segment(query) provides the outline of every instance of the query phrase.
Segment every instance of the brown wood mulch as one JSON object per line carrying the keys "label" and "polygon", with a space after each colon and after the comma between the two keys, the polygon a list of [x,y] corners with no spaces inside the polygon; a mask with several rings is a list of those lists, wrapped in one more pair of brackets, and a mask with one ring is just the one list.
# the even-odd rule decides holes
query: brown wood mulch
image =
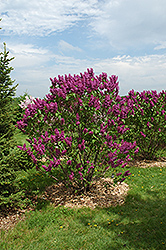
{"label": "brown wood mulch", "polygon": [[134,166],[143,168],[152,167],[165,167],[166,165],[166,157],[161,157],[157,160],[141,160],[137,159],[132,161],[127,164],[130,166]]}
{"label": "brown wood mulch", "polygon": [[118,185],[114,186],[113,184],[113,180],[110,178],[103,178],[101,179],[93,182],[90,191],[85,194],[80,194],[74,193],[74,190],[70,189],[66,189],[64,185],[62,184],[58,185],[54,185],[50,187],[47,188],[44,195],[43,196],[44,199],[46,199],[50,200],[53,205],[56,206],[61,205],[67,207],[74,208],[89,207],[93,209],[98,206],[101,207],[106,207],[119,205],[124,203],[124,199],[129,189],[129,187],[126,183],[122,183]]}
{"label": "brown wood mulch", "polygon": [[[45,200],[49,200],[52,205],[56,207],[57,206],[63,206],[73,208],[89,207],[89,208],[93,209],[96,207],[108,207],[112,206],[121,205],[125,202],[125,198],[129,190],[129,186],[124,182],[120,184],[113,185],[113,180],[110,178],[103,178],[98,181],[94,181],[90,190],[90,191],[83,195],[77,194],[71,189],[66,189],[62,183],[58,185],[53,185],[47,188],[46,189],[43,195],[38,197]],[[6,231],[11,228],[12,228],[20,221],[25,219],[25,212],[27,212],[34,209],[28,208],[23,210],[19,210],[15,212],[9,212],[6,214],[0,214],[0,230],[2,229]],[[158,161],[136,160],[129,164],[131,167],[132,165],[144,168],[149,167],[166,167],[166,158],[163,158]]]}

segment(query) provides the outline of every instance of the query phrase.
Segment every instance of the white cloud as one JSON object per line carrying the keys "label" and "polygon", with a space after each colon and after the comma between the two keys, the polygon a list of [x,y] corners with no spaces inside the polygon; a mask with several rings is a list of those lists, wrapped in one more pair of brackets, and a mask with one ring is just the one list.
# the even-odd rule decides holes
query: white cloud
{"label": "white cloud", "polygon": [[166,11],[166,0],[128,0],[124,1],[124,0],[111,1],[107,0],[101,7],[101,15],[94,17],[90,24],[90,25],[95,32],[99,39],[100,38],[105,39],[105,43],[109,43],[113,48],[121,50],[128,48],[128,49],[135,48],[139,48],[144,45],[153,44],[159,43],[161,40],[166,42],[166,31],[165,33],[166,17],[165,13]]}
{"label": "white cloud", "polygon": [[162,42],[160,42],[159,45],[154,48],[154,50],[157,50],[166,49],[166,41]]}
{"label": "white cloud", "polygon": [[34,45],[30,44],[10,44],[12,45],[8,44],[10,45],[8,46],[11,51],[12,52],[18,54],[18,53],[21,54],[42,54],[42,55],[47,53],[48,51],[48,50],[41,48],[35,48]]}
{"label": "white cloud", "polygon": [[149,55],[147,56],[137,57],[123,56],[119,56],[112,58],[100,61],[94,64],[94,68],[99,72],[104,71],[110,74],[114,74],[119,76],[120,82],[120,94],[126,94],[130,89],[134,89],[138,91],[149,90],[156,89],[154,90],[160,91],[166,89],[165,85],[166,77],[166,70],[165,72],[166,64],[166,55]]}
{"label": "white cloud", "polygon": [[94,59],[90,58],[81,60],[71,56],[66,56],[53,53],[51,51],[41,48],[34,47],[32,44],[25,44],[14,45],[10,44],[10,56],[16,56],[15,60],[12,61],[12,65],[15,69],[12,74],[12,78],[18,80],[16,81],[20,84],[17,90],[17,94],[19,95],[26,91],[33,96],[39,96],[43,97],[49,90],[50,82],[49,78],[70,73],[75,74],[86,71],[87,68],[93,68],[96,74],[100,74],[102,72],[106,72],[108,76],[114,74],[119,77],[120,85],[120,94],[122,95],[127,94],[130,89],[134,89],[138,91],[156,89],[158,91],[165,89],[166,71],[165,72],[166,64],[166,55],[148,55],[139,57],[123,56],[117,56],[113,58],[101,59]]}
{"label": "white cloud", "polygon": [[62,40],[60,40],[58,45],[59,45],[60,50],[65,51],[72,51],[83,52],[81,51],[83,50],[78,47],[76,47]]}
{"label": "white cloud", "polygon": [[19,87],[17,89],[17,95],[22,95],[26,90],[30,94],[34,96],[39,96],[43,97],[49,90],[50,82],[49,78],[54,77],[60,74],[78,73],[81,71],[85,71],[88,66],[89,61],[85,60],[76,59],[73,57],[65,56],[53,53],[52,51],[40,47],[36,47],[31,44],[12,44],[8,43],[9,53],[10,58],[15,56],[15,59],[11,61],[11,66],[15,69],[12,73],[12,79],[17,79],[15,80],[19,83]]}
{"label": "white cloud", "polygon": [[50,59],[50,53],[47,49],[39,48],[35,48],[34,45],[30,44],[9,44],[11,43],[7,44],[7,49],[9,50],[11,58],[12,57],[14,56],[16,58],[13,62],[14,67],[19,68],[34,67],[38,67],[43,64],[49,61]]}
{"label": "white cloud", "polygon": [[1,24],[4,30],[5,34],[10,34],[11,32],[19,35],[23,34],[32,35],[45,36],[51,33],[51,32],[62,31],[76,24],[80,20],[84,20],[88,16],[92,17],[98,15],[101,11],[97,8],[98,4],[98,0],[86,0],[88,1],[80,0],[59,0],[61,1],[53,0],[14,0],[1,0],[0,5],[2,20]]}

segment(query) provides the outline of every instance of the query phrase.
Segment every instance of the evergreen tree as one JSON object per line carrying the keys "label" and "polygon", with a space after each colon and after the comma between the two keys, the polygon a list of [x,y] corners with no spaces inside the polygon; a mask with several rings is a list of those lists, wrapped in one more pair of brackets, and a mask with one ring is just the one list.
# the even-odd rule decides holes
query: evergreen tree
{"label": "evergreen tree", "polygon": [[9,58],[9,53],[6,49],[6,45],[4,42],[4,48],[3,52],[0,52],[0,212],[9,208],[16,207],[22,205],[23,201],[22,202],[23,196],[26,201],[26,195],[22,189],[18,184],[16,180],[20,171],[25,170],[33,167],[32,162],[29,158],[26,152],[22,152],[16,147],[17,143],[16,138],[12,135],[18,133],[15,126],[14,127],[16,116],[14,113],[19,107],[16,108],[14,100],[15,92],[18,85],[13,85],[15,81],[11,80],[10,74],[13,69],[9,64],[13,58]]}
{"label": "evergreen tree", "polygon": [[10,74],[13,69],[13,68],[9,66],[11,60],[15,59],[13,58],[8,58],[9,51],[6,51],[6,45],[4,42],[4,51],[0,53],[0,158],[1,160],[3,156],[8,155],[10,148],[14,145],[10,145],[14,142],[12,140],[15,129],[14,125],[13,124],[13,113],[12,102],[12,98],[15,94],[16,89],[18,85],[13,86],[14,81],[12,80],[11,79]]}

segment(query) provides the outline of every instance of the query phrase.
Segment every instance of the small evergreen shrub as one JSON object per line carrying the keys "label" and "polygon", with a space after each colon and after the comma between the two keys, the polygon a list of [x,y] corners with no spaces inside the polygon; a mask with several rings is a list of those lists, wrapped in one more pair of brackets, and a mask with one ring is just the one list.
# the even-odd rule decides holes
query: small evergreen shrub
{"label": "small evergreen shrub", "polygon": [[18,148],[13,148],[15,149],[10,149],[10,151],[7,156],[4,156],[0,161],[0,209],[3,210],[8,207],[8,208],[17,207],[21,204],[23,203],[24,194],[25,190],[23,190],[17,181],[16,181],[19,174],[23,171],[31,169],[33,166],[32,162],[30,158],[25,152],[21,152]]}

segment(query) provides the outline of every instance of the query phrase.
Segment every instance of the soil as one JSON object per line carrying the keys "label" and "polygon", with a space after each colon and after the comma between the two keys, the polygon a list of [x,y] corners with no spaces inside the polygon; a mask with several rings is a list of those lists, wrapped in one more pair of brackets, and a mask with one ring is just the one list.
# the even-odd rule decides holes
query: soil
{"label": "soil", "polygon": [[[113,185],[113,180],[110,178],[103,178],[99,181],[94,181],[90,190],[90,191],[83,195],[78,194],[73,191],[75,190],[70,189],[66,189],[64,185],[61,183],[58,185],[53,185],[47,188],[46,189],[43,195],[38,197],[45,200],[49,200],[52,205],[56,207],[62,205],[66,207],[75,208],[88,207],[92,209],[96,207],[108,207],[112,206],[121,205],[125,202],[125,198],[129,190],[129,186],[124,182],[120,184]],[[13,227],[20,221],[25,219],[25,213],[33,209],[28,207],[27,209],[15,211],[16,212],[8,211],[4,214],[0,214],[0,230],[2,229],[6,231]],[[143,168],[150,167],[166,167],[166,158],[162,158],[157,161],[138,160],[132,161],[129,165]]]}

